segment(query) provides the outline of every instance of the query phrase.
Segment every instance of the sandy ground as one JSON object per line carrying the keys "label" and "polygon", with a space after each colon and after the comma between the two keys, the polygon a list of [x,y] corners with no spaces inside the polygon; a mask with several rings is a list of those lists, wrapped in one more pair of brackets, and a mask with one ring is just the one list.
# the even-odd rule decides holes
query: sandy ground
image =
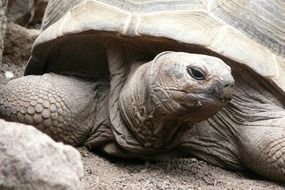
{"label": "sandy ground", "polygon": [[[120,160],[103,156],[90,152],[84,148],[78,148],[82,155],[85,170],[85,174],[82,180],[84,190],[92,190],[97,189],[101,190],[110,189],[114,190],[121,189],[127,190],[136,189],[157,189],[162,190],[167,189],[211,190],[285,190],[285,184],[278,184],[262,180],[255,176],[227,171],[217,167],[208,164],[195,158],[179,159],[166,162],[158,162],[154,163],[148,162],[142,162],[127,160]],[[0,89],[8,81],[5,76],[5,72],[9,76],[12,72],[15,78],[22,76],[24,68],[23,63],[25,63],[30,50],[32,41],[34,38],[34,31],[28,32],[14,25],[10,25],[5,39],[6,45],[6,49],[4,57],[4,64],[0,65]]]}
{"label": "sandy ground", "polygon": [[137,162],[122,160],[106,159],[106,157],[102,157],[94,154],[83,148],[80,148],[85,169],[85,175],[82,181],[86,190],[89,189],[137,189],[180,190],[188,189],[195,190],[274,190],[278,190],[285,189],[284,186],[265,181],[258,179],[253,179],[253,176],[246,176],[240,173],[236,173],[217,168],[195,158],[179,159],[170,161],[153,163],[147,162]]}
{"label": "sandy ground", "polygon": [[[97,189],[101,190],[110,189],[115,190],[119,189],[130,190],[145,189],[172,190],[182,190],[186,189],[193,190],[281,190],[285,189],[285,185],[262,180],[255,176],[227,171],[217,167],[208,164],[195,158],[178,159],[170,161],[151,163],[153,162],[142,162],[127,160],[120,160],[92,153],[84,148],[78,148],[78,149],[82,155],[85,171],[85,175],[82,179],[84,190],[90,190]],[[8,81],[5,76],[9,70],[16,77],[22,76],[23,72],[24,66],[11,64],[3,64],[0,69],[0,87]]]}

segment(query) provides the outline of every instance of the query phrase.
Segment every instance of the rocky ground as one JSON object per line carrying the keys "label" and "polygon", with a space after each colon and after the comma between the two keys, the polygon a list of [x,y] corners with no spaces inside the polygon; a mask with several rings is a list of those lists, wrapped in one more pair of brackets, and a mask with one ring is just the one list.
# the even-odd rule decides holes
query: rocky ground
{"label": "rocky ground", "polygon": [[[119,160],[100,155],[96,153],[92,153],[84,148],[78,148],[81,154],[84,165],[85,171],[82,181],[84,189],[88,190],[95,189],[124,189],[128,190],[133,189],[174,189],[213,190],[285,190],[285,184],[278,184],[260,179],[256,176],[227,171],[210,165],[200,160],[193,158],[188,158],[162,162],[153,163],[149,162],[142,162],[127,160]],[[10,50],[7,52],[14,52],[16,53],[4,54],[4,63],[0,68],[0,88],[8,81],[10,77],[15,78],[23,75],[24,64],[14,64],[27,61],[25,60],[19,60],[22,56],[21,50],[26,54],[27,49],[23,50],[18,46],[25,47],[23,44],[27,43],[26,39],[17,37],[17,43],[13,42],[13,35],[10,35],[10,45],[5,46]],[[14,29],[13,30],[15,34],[19,34],[21,29]],[[20,39],[25,40],[21,43]],[[12,50],[16,48],[16,52]]]}

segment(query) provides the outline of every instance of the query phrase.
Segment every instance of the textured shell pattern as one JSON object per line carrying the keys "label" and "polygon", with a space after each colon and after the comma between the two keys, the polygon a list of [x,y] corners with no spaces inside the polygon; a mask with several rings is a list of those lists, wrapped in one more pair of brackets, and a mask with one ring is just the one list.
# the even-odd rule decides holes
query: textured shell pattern
{"label": "textured shell pattern", "polygon": [[129,36],[148,36],[168,38],[180,42],[202,46],[242,64],[246,65],[267,79],[275,83],[285,92],[285,2],[278,0],[269,1],[265,0],[168,0],[58,0],[51,0],[46,11],[42,27],[42,32],[35,42],[34,49],[39,44],[52,40],[67,34],[73,34],[89,30],[110,31]]}

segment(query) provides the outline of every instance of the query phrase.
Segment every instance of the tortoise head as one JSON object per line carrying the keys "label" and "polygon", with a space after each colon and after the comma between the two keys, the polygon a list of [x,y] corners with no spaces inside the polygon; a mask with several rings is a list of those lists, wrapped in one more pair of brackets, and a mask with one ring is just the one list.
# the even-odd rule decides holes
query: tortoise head
{"label": "tortoise head", "polygon": [[230,67],[224,63],[221,59],[211,56],[178,52],[163,52],[154,59],[148,73],[149,88],[150,88],[153,104],[159,108],[161,113],[174,116],[174,117],[189,121],[198,121],[206,119],[224,107],[230,100],[233,92],[234,80],[232,76]]}

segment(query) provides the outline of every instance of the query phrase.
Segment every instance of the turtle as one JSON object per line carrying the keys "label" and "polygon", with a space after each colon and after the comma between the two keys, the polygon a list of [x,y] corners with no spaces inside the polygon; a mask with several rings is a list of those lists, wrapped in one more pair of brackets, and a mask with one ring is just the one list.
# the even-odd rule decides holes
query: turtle
{"label": "turtle", "polygon": [[31,124],[57,141],[76,146],[85,146],[92,151],[97,150],[113,156],[127,159],[162,160],[194,156],[214,165],[230,170],[239,171],[250,171],[269,180],[285,182],[285,109],[285,65],[284,14],[285,4],[277,0],[270,1],[256,0],[247,1],[233,0],[88,0],[50,0],[45,13],[40,34],[35,41],[31,56],[26,67],[24,77],[10,81],[0,92],[0,109],[1,117],[7,120]]}

